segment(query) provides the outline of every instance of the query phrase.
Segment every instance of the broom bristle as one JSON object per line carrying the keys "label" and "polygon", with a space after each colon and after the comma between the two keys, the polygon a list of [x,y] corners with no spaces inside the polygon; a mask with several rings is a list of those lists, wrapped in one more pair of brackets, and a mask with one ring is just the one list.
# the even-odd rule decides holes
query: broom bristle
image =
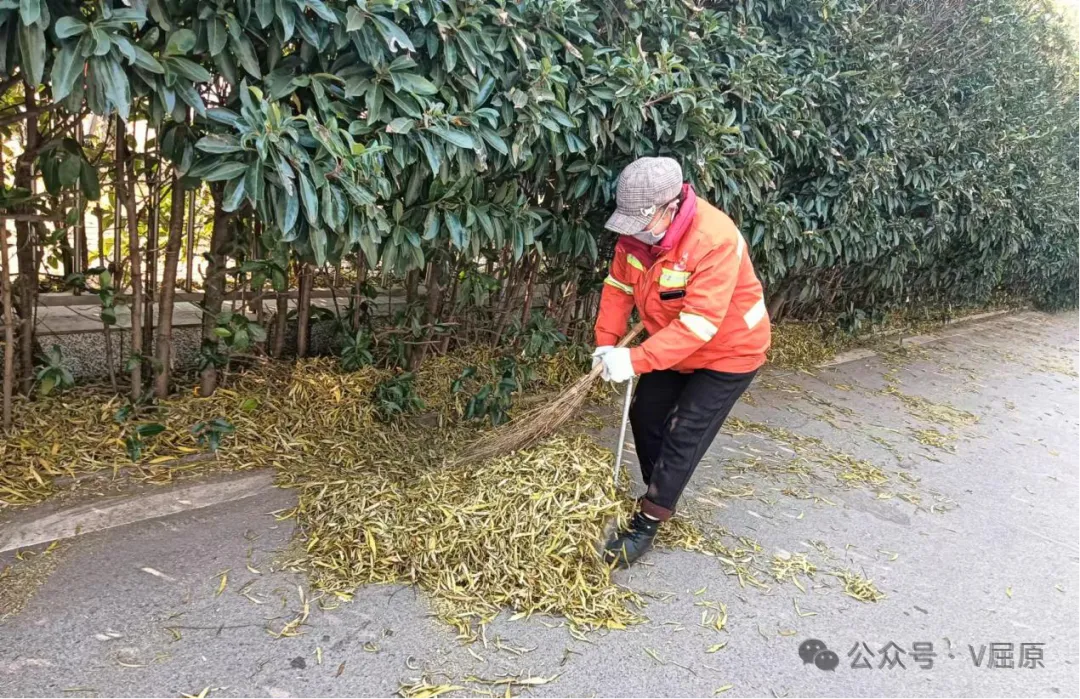
{"label": "broom bristle", "polygon": [[[592,384],[601,376],[602,366],[597,365],[547,406],[523,414],[478,440],[452,462],[457,465],[484,460],[509,454],[534,445],[551,434],[567,421],[584,404]],[[626,347],[643,332],[645,326],[639,321],[617,344],[618,348]]]}
{"label": "broom bristle", "polygon": [[480,461],[508,454],[534,445],[557,430],[561,426],[583,405],[596,376],[591,372],[577,381],[563,393],[546,406],[522,414],[478,440],[455,460],[455,464],[461,464]]}

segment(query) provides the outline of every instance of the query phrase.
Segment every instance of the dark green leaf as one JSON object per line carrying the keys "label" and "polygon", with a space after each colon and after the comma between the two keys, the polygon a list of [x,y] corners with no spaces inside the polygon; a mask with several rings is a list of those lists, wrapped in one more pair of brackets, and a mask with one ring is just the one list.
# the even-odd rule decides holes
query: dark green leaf
{"label": "dark green leaf", "polygon": [[135,49],[135,45],[126,37],[119,34],[114,34],[111,39],[112,46],[115,46],[122,56],[127,60],[129,64],[134,64],[136,58]]}
{"label": "dark green leaf", "polygon": [[342,178],[337,181],[346,192],[350,200],[357,206],[368,206],[376,203],[376,197],[367,189],[359,185],[347,178]]}
{"label": "dark green leaf", "polygon": [[251,42],[247,36],[241,35],[239,39],[231,39],[231,45],[242,67],[251,75],[257,79],[261,78],[262,72]]}
{"label": "dark green leaf", "polygon": [[80,178],[80,186],[83,193],[89,201],[97,201],[100,197],[100,188],[97,170],[88,162],[84,160],[81,161]]}
{"label": "dark green leaf", "polygon": [[379,15],[372,15],[375,22],[375,26],[386,42],[388,47],[392,53],[396,53],[399,48],[403,48],[409,51],[415,51],[415,48],[407,35],[400,27],[390,20],[383,16]]}
{"label": "dark green leaf", "polygon": [[247,327],[252,340],[256,342],[265,342],[267,339],[267,334],[265,329],[260,325],[256,323],[250,323]]}
{"label": "dark green leaf", "polygon": [[429,127],[429,130],[455,146],[466,149],[474,149],[475,143],[471,135],[466,132],[450,127],[436,126]]}
{"label": "dark green leaf", "polygon": [[438,175],[441,164],[441,157],[438,148],[427,138],[419,138],[421,145],[433,174]]}
{"label": "dark green leaf", "polygon": [[301,198],[306,218],[309,224],[314,227],[319,225],[319,212],[317,192],[306,174],[301,171],[298,175]]}
{"label": "dark green leaf", "polygon": [[321,0],[305,0],[306,6],[314,12],[320,18],[332,24],[338,24],[338,19],[334,12]]}
{"label": "dark green leaf", "polygon": [[186,104],[190,106],[201,116],[205,116],[206,112],[205,104],[199,94],[191,84],[183,81],[178,81],[175,86],[176,92]]}
{"label": "dark green leaf", "polygon": [[21,64],[26,74],[26,79],[30,85],[36,87],[40,85],[43,78],[46,58],[46,40],[42,26],[38,24],[27,25],[19,22],[18,31],[18,44],[21,57]]}
{"label": "dark green leaf", "polygon": [[218,134],[209,134],[196,141],[195,148],[203,152],[219,154],[237,152],[244,150],[235,136]]}
{"label": "dark green leaf", "polygon": [[43,0],[19,0],[19,13],[20,19],[23,24],[32,24],[38,21],[41,17],[41,7]]}
{"label": "dark green leaf", "polygon": [[136,433],[141,437],[151,437],[160,434],[166,430],[166,425],[159,423],[150,423],[146,424],[141,424],[136,427]]}
{"label": "dark green leaf", "polygon": [[191,29],[183,28],[172,33],[169,37],[165,49],[166,55],[184,55],[193,50],[196,44],[196,35]]}
{"label": "dark green leaf", "polygon": [[108,19],[110,26],[123,26],[124,23],[143,23],[147,19],[144,7],[135,7],[116,7],[112,9]]}
{"label": "dark green leaf", "polygon": [[58,53],[52,69],[52,82],[53,98],[57,101],[63,100],[66,96],[70,94],[76,80],[82,77],[84,62],[81,56],[78,56],[75,43],[74,42],[63,47]]}
{"label": "dark green leaf", "polygon": [[291,195],[285,197],[284,217],[281,223],[282,233],[289,233],[295,226],[299,215],[300,203],[298,197]]}
{"label": "dark green leaf", "polygon": [[320,227],[315,226],[310,233],[310,240],[316,265],[320,267],[326,263],[327,243],[327,238],[326,231]]}
{"label": "dark green leaf", "polygon": [[415,123],[413,119],[402,117],[398,117],[391,121],[386,127],[386,133],[408,134],[411,131]]}
{"label": "dark green leaf", "polygon": [[422,76],[412,73],[391,73],[392,80],[397,91],[403,90],[414,95],[431,95],[436,94],[438,90],[434,84]]}
{"label": "dark green leaf", "polygon": [[446,212],[444,217],[450,234],[450,238],[453,245],[460,250],[464,250],[468,242],[467,230],[462,225],[457,215],[452,212]]}
{"label": "dark green leaf", "polygon": [[373,267],[378,264],[379,258],[378,241],[367,234],[360,239],[360,246],[369,266]]}
{"label": "dark green leaf", "polygon": [[210,73],[206,69],[190,60],[180,57],[170,57],[165,59],[167,66],[181,76],[189,80],[197,82],[208,82],[212,79]]}
{"label": "dark green leaf", "polygon": [[261,28],[265,28],[269,27],[273,20],[274,16],[274,4],[273,0],[255,0],[255,10]]}
{"label": "dark green leaf", "polygon": [[93,55],[98,56],[104,56],[108,55],[112,48],[113,44],[110,35],[97,25],[93,24],[90,27],[90,36],[94,42]]}
{"label": "dark green leaf", "polygon": [[276,16],[282,26],[285,41],[289,41],[292,37],[295,30],[296,22],[293,7],[291,3],[287,4],[282,0],[275,0]]}
{"label": "dark green leaf", "polygon": [[225,23],[220,19],[215,17],[207,22],[207,26],[208,48],[211,56],[215,56],[225,49],[229,37]]}
{"label": "dark green leaf", "polygon": [[89,25],[82,19],[74,16],[66,16],[58,19],[54,26],[54,32],[59,39],[63,39],[81,35],[89,29]]}
{"label": "dark green leaf", "polygon": [[76,156],[69,155],[61,161],[58,169],[58,173],[60,184],[66,187],[70,187],[78,182],[81,172],[83,160]]}
{"label": "dark green leaf", "polygon": [[346,31],[352,32],[361,30],[366,23],[367,15],[358,7],[350,6],[347,11],[346,18]]}
{"label": "dark green leaf", "polygon": [[481,127],[480,132],[482,139],[500,153],[507,156],[509,150],[507,144],[498,133],[491,129],[486,127]]}
{"label": "dark green leaf", "polygon": [[245,173],[247,167],[243,162],[235,161],[227,161],[217,163],[210,168],[206,174],[202,175],[202,179],[209,182],[229,180],[236,178]]}
{"label": "dark green leaf", "polygon": [[429,209],[425,221],[423,240],[432,240],[436,238],[438,234],[440,226],[439,214],[436,209],[433,208]]}
{"label": "dark green leaf", "polygon": [[229,181],[225,188],[222,199],[222,209],[227,212],[232,212],[237,210],[243,202],[245,192],[244,177],[237,177]]}
{"label": "dark green leaf", "polygon": [[229,109],[220,107],[216,107],[207,110],[206,117],[213,121],[235,127],[239,126],[241,122],[240,115]]}
{"label": "dark green leaf", "polygon": [[130,84],[121,64],[117,60],[109,59],[101,59],[93,58],[90,64],[97,76],[101,81],[104,88],[106,97],[122,119],[127,121],[130,112],[131,102]]}
{"label": "dark green leaf", "polygon": [[158,74],[164,73],[164,69],[158,60],[147,51],[136,44],[134,46],[134,65],[153,73]]}

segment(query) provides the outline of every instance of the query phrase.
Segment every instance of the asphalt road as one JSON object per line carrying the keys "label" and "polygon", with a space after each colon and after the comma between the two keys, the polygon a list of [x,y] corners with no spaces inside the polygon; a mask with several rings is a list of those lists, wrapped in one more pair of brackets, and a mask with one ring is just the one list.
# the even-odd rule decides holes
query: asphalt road
{"label": "asphalt road", "polygon": [[[429,615],[422,592],[399,586],[363,587],[353,601],[324,612],[315,604],[300,637],[273,638],[265,629],[269,618],[279,626],[299,609],[303,575],[271,569],[292,536],[290,524],[270,516],[293,502],[290,492],[261,488],[243,499],[79,536],[55,548],[39,589],[22,610],[0,624],[0,694],[32,696],[176,696],[209,690],[208,696],[388,695],[424,676],[433,684],[468,685],[449,696],[505,691],[506,684],[483,685],[467,677],[552,680],[544,684],[512,685],[512,693],[541,696],[709,696],[725,686],[724,696],[1080,696],[1078,442],[1077,317],[1027,313],[986,322],[939,343],[911,347],[907,357],[875,357],[809,373],[765,371],[733,414],[740,419],[718,437],[686,495],[686,506],[743,539],[760,572],[801,553],[819,569],[799,587],[761,575],[765,588],[743,585],[715,558],[686,551],[656,551],[620,581],[647,596],[649,623],[578,640],[554,619],[509,620],[506,613],[486,630],[486,643],[460,644],[452,630]],[[876,602],[859,602],[831,572],[844,568],[870,579],[886,597]],[[836,669],[824,670],[800,660],[799,645],[812,637],[836,653]],[[836,477],[869,462],[881,469],[888,481],[844,487]],[[723,602],[729,614],[725,631],[700,627],[702,601]],[[914,656],[929,643],[935,656]],[[227,585],[218,595],[222,572],[228,570]]]}

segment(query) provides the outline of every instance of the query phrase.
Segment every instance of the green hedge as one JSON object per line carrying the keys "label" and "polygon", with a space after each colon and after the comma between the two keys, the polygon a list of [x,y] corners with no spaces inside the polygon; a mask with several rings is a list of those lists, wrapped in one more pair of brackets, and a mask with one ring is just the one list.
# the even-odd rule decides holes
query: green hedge
{"label": "green hedge", "polygon": [[[1047,0],[975,0],[947,5],[898,0],[868,3],[851,0],[628,1],[338,0],[141,0],[95,3],[25,0],[0,3],[0,49],[9,92],[22,80],[39,87],[38,104],[63,99],[57,115],[81,109],[149,120],[162,127],[161,150],[189,180],[214,181],[218,207],[264,224],[237,229],[262,232],[268,278],[287,266],[290,254],[322,266],[361,250],[371,264],[399,274],[437,260],[517,259],[537,249],[552,280],[576,266],[585,285],[594,282],[611,241],[600,229],[619,169],[636,156],[665,154],[679,158],[699,192],[733,214],[750,243],[774,314],[858,313],[908,304],[976,303],[1001,290],[1052,307],[1077,304],[1077,46],[1068,26]],[[55,189],[98,186],[71,141],[40,156]]]}

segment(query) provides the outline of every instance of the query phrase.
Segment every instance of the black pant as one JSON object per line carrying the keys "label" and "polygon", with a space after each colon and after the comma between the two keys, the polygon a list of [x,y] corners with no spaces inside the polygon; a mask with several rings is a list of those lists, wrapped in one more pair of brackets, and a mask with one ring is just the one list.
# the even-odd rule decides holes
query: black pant
{"label": "black pant", "polygon": [[692,474],[737,400],[750,384],[756,372],[737,374],[701,369],[686,374],[671,370],[646,373],[639,379],[631,404],[630,419],[643,479],[648,489],[640,508],[647,514],[666,521],[673,513],[676,504]]}

